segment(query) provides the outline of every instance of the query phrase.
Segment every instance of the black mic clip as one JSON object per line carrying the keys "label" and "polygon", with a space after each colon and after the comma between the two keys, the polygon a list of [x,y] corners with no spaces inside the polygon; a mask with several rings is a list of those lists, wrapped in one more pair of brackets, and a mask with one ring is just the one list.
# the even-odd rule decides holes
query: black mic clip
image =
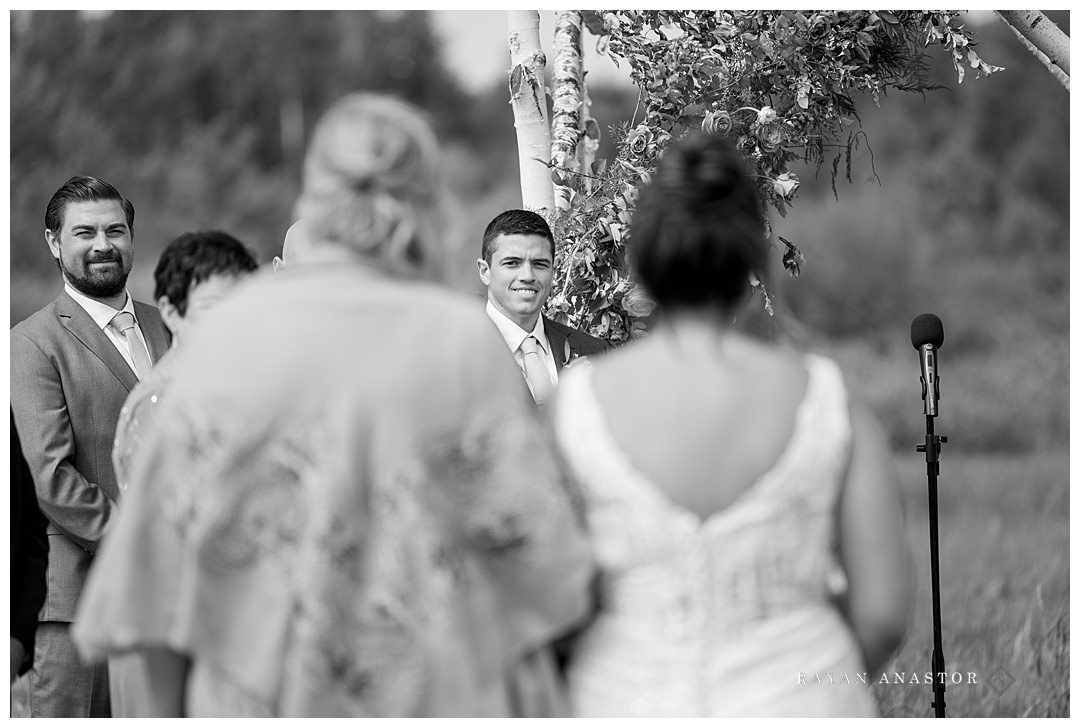
{"label": "black mic clip", "polygon": [[925,443],[916,445],[916,452],[926,453],[926,463],[937,463],[940,455],[941,445],[948,442],[948,437],[928,434],[925,439]]}
{"label": "black mic clip", "polygon": [[[933,391],[932,396],[935,401],[940,400],[940,379],[936,374],[936,366],[931,363],[930,368],[934,373]],[[933,361],[934,356],[936,352],[929,343],[920,347],[920,353],[925,357]],[[928,395],[927,377],[920,376],[920,382],[922,386],[922,399],[925,401]]]}
{"label": "black mic clip", "polygon": [[924,413],[935,418],[938,414],[938,403],[940,399],[940,379],[938,375],[937,354],[935,346],[929,342],[918,347],[919,351],[922,374],[920,380],[922,387],[922,396],[924,403]]}

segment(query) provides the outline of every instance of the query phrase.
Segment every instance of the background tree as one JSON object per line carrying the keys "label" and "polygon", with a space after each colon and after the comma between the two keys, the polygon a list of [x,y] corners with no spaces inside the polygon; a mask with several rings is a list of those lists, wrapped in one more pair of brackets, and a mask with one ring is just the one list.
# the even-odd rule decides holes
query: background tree
{"label": "background tree", "polygon": [[480,145],[467,113],[468,101],[455,77],[441,63],[438,43],[425,13],[340,11],[220,12],[192,11],[16,11],[11,28],[11,209],[12,319],[18,320],[55,296],[55,266],[43,243],[43,209],[50,194],[74,173],[94,174],[110,180],[137,202],[135,291],[148,296],[149,274],[163,245],[175,235],[194,228],[223,227],[254,247],[264,260],[279,252],[297,191],[300,158],[312,123],[331,102],[349,91],[361,89],[391,92],[427,109],[440,135],[451,143]]}
{"label": "background tree", "polygon": [[584,120],[586,114],[583,78],[582,43],[582,16],[580,11],[557,11],[554,38],[555,57],[554,62],[552,104],[552,139],[551,152],[552,180],[555,185],[555,201],[557,210],[569,210],[573,190],[567,183],[567,175],[579,171],[579,145],[583,154],[587,145],[578,143],[583,140]]}
{"label": "background tree", "polygon": [[1044,64],[1054,77],[1058,79],[1067,90],[1070,88],[1070,38],[1040,11],[1034,10],[1001,10],[994,12],[1016,35],[1029,51]]}
{"label": "background tree", "polygon": [[539,17],[535,11],[507,11],[509,32],[508,41],[510,52],[510,98],[514,113],[522,196],[534,210],[554,210],[554,191],[545,160],[551,152],[551,131],[544,75],[546,56],[542,50],[539,37]]}

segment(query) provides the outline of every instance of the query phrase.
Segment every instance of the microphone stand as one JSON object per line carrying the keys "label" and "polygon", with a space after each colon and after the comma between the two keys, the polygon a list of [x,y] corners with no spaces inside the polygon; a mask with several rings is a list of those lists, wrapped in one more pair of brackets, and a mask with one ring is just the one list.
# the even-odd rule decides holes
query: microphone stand
{"label": "microphone stand", "polygon": [[[945,666],[943,654],[939,586],[939,554],[937,496],[937,477],[939,473],[939,455],[942,444],[947,442],[947,437],[934,435],[933,415],[927,414],[925,443],[916,447],[917,452],[924,452],[926,456],[928,485],[931,577],[933,621],[933,651],[932,658],[933,680],[933,699],[931,704],[934,709],[936,718],[945,718]],[[928,388],[927,397],[936,397],[936,385]]]}

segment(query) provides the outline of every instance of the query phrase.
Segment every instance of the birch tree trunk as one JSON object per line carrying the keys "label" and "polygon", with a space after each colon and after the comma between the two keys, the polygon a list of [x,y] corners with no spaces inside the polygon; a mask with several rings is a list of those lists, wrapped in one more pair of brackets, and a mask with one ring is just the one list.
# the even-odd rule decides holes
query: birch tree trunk
{"label": "birch tree trunk", "polygon": [[597,182],[595,176],[597,171],[595,167],[596,157],[600,144],[600,130],[598,122],[591,116],[591,101],[583,76],[582,123],[581,122],[582,136],[578,146],[578,167],[585,174],[584,185],[586,192],[591,193],[594,189]]}
{"label": "birch tree trunk", "polygon": [[534,10],[508,10],[508,42],[511,60],[510,81],[510,102],[513,108],[518,147],[519,167],[523,206],[534,211],[553,211],[555,207],[553,185],[548,163],[551,152],[551,133],[548,119],[544,77],[546,58],[540,46],[539,31],[539,12]]}
{"label": "birch tree trunk", "polygon": [[1030,52],[1042,62],[1067,90],[1070,89],[1070,38],[1055,24],[1041,12],[1037,10],[998,10],[994,13],[1013,31]]}
{"label": "birch tree trunk", "polygon": [[556,11],[554,38],[555,57],[553,71],[553,97],[551,162],[555,204],[558,210],[568,210],[573,193],[569,181],[574,172],[579,171],[577,150],[581,134],[581,112],[583,96],[582,71],[582,17],[580,11]]}

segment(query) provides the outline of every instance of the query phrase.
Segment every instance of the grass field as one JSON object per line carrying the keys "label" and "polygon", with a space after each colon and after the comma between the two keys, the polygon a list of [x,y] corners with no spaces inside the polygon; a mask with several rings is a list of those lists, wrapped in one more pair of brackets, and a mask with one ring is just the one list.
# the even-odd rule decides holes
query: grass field
{"label": "grass field", "polygon": [[[1068,717],[1069,711],[1069,455],[1066,449],[1015,456],[952,454],[944,445],[938,486],[943,652],[948,672],[976,673],[976,684],[947,685],[946,700],[948,717]],[[931,670],[932,630],[927,482],[924,456],[915,452],[913,442],[911,452],[895,454],[903,488],[910,541],[919,571],[915,609],[906,641],[885,670],[890,675],[899,672],[923,674]],[[930,684],[874,684],[873,691],[884,717],[932,717]]]}

